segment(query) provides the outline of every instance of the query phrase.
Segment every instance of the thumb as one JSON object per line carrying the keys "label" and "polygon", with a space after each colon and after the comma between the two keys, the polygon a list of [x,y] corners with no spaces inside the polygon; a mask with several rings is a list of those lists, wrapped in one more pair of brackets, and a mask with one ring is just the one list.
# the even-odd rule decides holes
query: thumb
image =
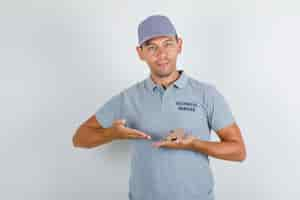
{"label": "thumb", "polygon": [[113,123],[113,124],[118,125],[125,125],[126,124],[126,120],[124,119],[117,119],[119,120],[115,120]]}

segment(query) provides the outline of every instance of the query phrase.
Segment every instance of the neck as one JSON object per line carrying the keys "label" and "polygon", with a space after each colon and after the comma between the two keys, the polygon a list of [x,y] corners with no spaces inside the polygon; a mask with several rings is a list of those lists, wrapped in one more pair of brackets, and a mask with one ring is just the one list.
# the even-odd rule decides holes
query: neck
{"label": "neck", "polygon": [[165,88],[167,87],[177,80],[180,76],[180,74],[178,70],[174,70],[176,71],[172,72],[169,76],[165,77],[160,77],[156,76],[153,74],[151,74],[151,77],[154,83],[155,82],[157,84],[161,85]]}

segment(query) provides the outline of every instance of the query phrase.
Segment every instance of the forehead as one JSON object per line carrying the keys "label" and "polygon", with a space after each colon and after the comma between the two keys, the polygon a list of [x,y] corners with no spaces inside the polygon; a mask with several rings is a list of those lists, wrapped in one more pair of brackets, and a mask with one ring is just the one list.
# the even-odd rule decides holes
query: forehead
{"label": "forehead", "polygon": [[145,43],[146,45],[151,44],[158,44],[164,41],[169,40],[175,39],[175,36],[158,36],[153,38],[152,38],[146,41]]}

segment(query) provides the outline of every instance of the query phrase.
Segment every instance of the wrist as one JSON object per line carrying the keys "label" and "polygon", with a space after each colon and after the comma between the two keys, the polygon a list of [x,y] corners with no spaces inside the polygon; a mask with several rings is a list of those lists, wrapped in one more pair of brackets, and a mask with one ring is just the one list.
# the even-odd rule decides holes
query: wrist
{"label": "wrist", "polygon": [[190,145],[189,144],[189,149],[195,151],[197,143],[199,139],[195,138],[193,140],[192,138]]}
{"label": "wrist", "polygon": [[109,127],[109,129],[108,127],[106,131],[107,135],[107,136],[111,138],[111,140],[119,140],[120,138],[117,132],[114,127]]}

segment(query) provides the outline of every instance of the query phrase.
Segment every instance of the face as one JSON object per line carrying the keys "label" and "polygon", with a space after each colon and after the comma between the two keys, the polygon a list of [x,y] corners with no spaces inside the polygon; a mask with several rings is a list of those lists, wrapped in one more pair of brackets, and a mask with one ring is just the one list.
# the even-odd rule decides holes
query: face
{"label": "face", "polygon": [[142,48],[140,47],[136,47],[136,49],[141,60],[145,61],[148,65],[150,68],[152,74],[156,76],[161,78],[166,77],[173,73],[176,69],[177,57],[181,52],[182,46],[182,39],[180,38],[179,37],[177,42],[175,36],[160,36],[151,39],[142,44]]}

